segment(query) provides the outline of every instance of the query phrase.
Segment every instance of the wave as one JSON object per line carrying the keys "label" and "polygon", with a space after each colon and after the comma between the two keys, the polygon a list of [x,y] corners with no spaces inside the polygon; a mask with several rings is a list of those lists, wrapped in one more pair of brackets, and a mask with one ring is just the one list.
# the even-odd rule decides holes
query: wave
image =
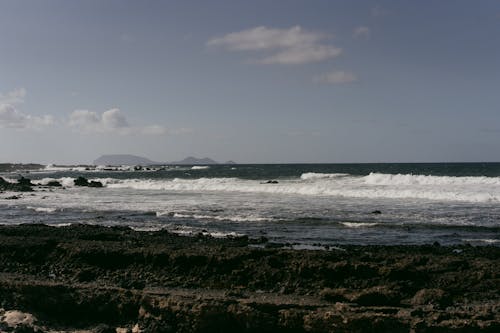
{"label": "wave", "polygon": [[207,166],[192,166],[192,168],[190,169],[195,170],[201,170],[208,169],[211,167]]}
{"label": "wave", "polygon": [[75,178],[69,177],[63,177],[59,178],[45,178],[38,180],[31,181],[35,184],[40,185],[46,185],[50,183],[48,182],[56,181],[60,183],[61,183],[62,186],[66,187],[70,187],[74,186],[74,182]]}
{"label": "wave", "polygon": [[443,186],[443,182],[434,184],[428,180],[429,186],[402,186],[397,179],[392,185],[387,181],[383,184],[370,182],[371,176],[358,178],[350,177],[323,179],[316,181],[282,181],[278,184],[262,184],[258,181],[252,180],[244,180],[236,178],[211,178],[160,180],[145,180],[139,179],[117,180],[100,180],[111,188],[128,188],[142,190],[188,191],[203,192],[207,191],[222,192],[267,193],[273,194],[296,195],[332,196],[362,198],[419,199],[445,201],[492,202],[500,202],[500,187],[495,184],[496,179],[490,181],[489,187],[484,186],[485,181],[465,182],[458,179],[459,187],[449,180],[449,186]]}
{"label": "wave", "polygon": [[159,211],[155,213],[157,217],[167,216],[175,218],[184,218],[200,220],[213,220],[220,221],[243,222],[258,222],[273,221],[274,219],[269,217],[267,218],[255,215],[212,215],[198,214],[180,213],[168,211]]}
{"label": "wave", "polygon": [[[107,188],[114,189],[152,190],[198,192],[229,192],[252,193],[265,193],[283,195],[334,196],[341,197],[383,199],[416,199],[440,201],[460,201],[480,203],[500,202],[500,177],[461,177],[391,174],[372,173],[366,176],[352,176],[344,174],[303,173],[299,179],[280,180],[278,184],[262,184],[262,180],[251,180],[232,177],[228,178],[209,178],[187,179],[183,178],[165,179],[147,179],[131,178],[127,179],[107,178],[94,178],[88,180],[101,181]],[[74,187],[73,178],[69,177],[57,178],[45,178],[34,182],[44,186],[50,181],[57,180],[67,187]]]}
{"label": "wave", "polygon": [[349,174],[343,173],[321,173],[310,172],[306,173],[303,173],[300,177],[300,179],[304,180],[332,178],[336,178],[345,177],[349,176]]}
{"label": "wave", "polygon": [[339,222],[346,227],[351,228],[362,228],[378,226],[380,224],[378,223],[372,223],[354,222]]}
{"label": "wave", "polygon": [[52,213],[57,211],[57,208],[41,207],[35,207],[29,206],[26,208],[31,209],[37,212]]}
{"label": "wave", "polygon": [[363,179],[366,184],[377,185],[448,185],[456,185],[460,186],[465,185],[491,185],[500,186],[500,177],[470,176],[466,177],[448,176],[415,175],[411,174],[393,174],[371,173],[367,176],[363,177]]}
{"label": "wave", "polygon": [[493,244],[500,243],[500,239],[463,239],[463,241],[473,243],[478,243]]}

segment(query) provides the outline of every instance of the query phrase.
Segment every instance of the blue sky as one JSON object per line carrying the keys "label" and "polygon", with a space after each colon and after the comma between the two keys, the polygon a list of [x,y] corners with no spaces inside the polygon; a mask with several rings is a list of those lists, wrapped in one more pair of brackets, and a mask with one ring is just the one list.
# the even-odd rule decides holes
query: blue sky
{"label": "blue sky", "polygon": [[450,161],[500,161],[500,1],[284,1],[55,1],[0,0],[0,162],[89,163],[101,154],[124,153],[140,155],[159,161],[179,160],[189,155],[249,163],[296,162],[412,162]]}

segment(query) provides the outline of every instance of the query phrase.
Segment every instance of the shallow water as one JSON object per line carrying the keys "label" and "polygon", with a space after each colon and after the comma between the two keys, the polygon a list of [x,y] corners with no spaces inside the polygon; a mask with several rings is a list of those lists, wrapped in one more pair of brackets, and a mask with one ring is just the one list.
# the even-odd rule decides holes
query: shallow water
{"label": "shallow water", "polygon": [[[274,241],[302,244],[418,244],[438,242],[444,244],[500,245],[500,164],[492,163],[450,164],[334,164],[266,165],[169,166],[161,169],[134,171],[123,168],[118,171],[49,167],[45,170],[24,175],[43,185],[52,180],[59,180],[65,187],[27,193],[17,200],[7,200],[11,193],[0,194],[0,222],[5,224],[18,223],[44,223],[58,225],[73,223],[90,223],[106,225],[126,225],[142,230],[167,229],[184,235],[202,231],[217,236],[246,234],[252,237],[265,237]],[[106,186],[102,189],[75,187],[72,180],[79,176],[102,182]],[[13,181],[19,176],[15,173],[0,175]],[[275,179],[278,183],[266,183]]]}

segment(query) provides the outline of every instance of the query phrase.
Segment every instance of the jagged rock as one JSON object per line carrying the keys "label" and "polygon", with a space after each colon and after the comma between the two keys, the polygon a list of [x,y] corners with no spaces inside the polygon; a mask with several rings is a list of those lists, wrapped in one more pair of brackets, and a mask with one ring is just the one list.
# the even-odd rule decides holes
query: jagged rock
{"label": "jagged rock", "polygon": [[91,331],[94,333],[115,333],[116,331],[116,329],[108,325],[104,324],[100,324]]}
{"label": "jagged rock", "polygon": [[12,327],[14,328],[20,326],[31,326],[35,323],[36,319],[32,314],[19,311],[15,310],[11,310],[9,311],[5,311],[0,317],[0,322],[5,323],[8,327]]}
{"label": "jagged rock", "polygon": [[31,182],[28,178],[26,181],[24,177],[20,179],[21,183],[11,183],[0,177],[0,190],[5,191],[9,191],[26,192],[33,191]]}
{"label": "jagged rock", "polygon": [[74,180],[74,185],[77,186],[89,186],[89,183],[87,179],[81,176],[78,177],[78,178]]}
{"label": "jagged rock", "polygon": [[90,182],[85,178],[81,176],[78,177],[78,178],[74,180],[75,187],[76,186],[83,186],[99,188],[104,186],[103,185],[101,182],[97,181],[90,181]]}
{"label": "jagged rock", "polygon": [[[152,232],[136,232],[129,228],[78,225],[57,228],[41,225],[0,226],[0,301],[10,307],[39,315],[46,328],[71,327],[76,322],[80,327],[109,329],[101,324],[124,328],[115,332],[129,332],[131,326],[137,323],[136,332],[384,332],[499,332],[500,314],[498,310],[500,248],[493,246],[476,247],[456,246],[342,246],[346,251],[297,251],[286,248],[256,248],[247,246],[249,242],[234,238],[219,239],[208,236],[184,237],[164,231]],[[451,249],[463,249],[460,259]],[[0,324],[0,331],[14,331],[4,327]],[[52,271],[58,278],[50,277]]]}
{"label": "jagged rock", "polygon": [[411,305],[419,305],[436,304],[441,306],[445,305],[449,302],[449,298],[446,294],[442,289],[420,289],[414,296],[411,300]]}
{"label": "jagged rock", "polygon": [[35,185],[31,183],[31,179],[26,178],[24,177],[20,177],[22,178],[18,179],[18,183],[19,185],[28,186],[32,186]]}
{"label": "jagged rock", "polygon": [[90,187],[100,188],[104,186],[103,185],[101,182],[97,181],[92,181],[87,185]]}

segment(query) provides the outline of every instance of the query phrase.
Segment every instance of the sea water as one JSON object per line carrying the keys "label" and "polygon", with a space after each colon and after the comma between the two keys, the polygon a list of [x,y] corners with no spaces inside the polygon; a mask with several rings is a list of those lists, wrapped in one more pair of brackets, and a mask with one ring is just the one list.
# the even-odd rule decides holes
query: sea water
{"label": "sea water", "polygon": [[[23,193],[18,200],[8,199],[13,193],[0,193],[0,224],[41,223],[58,226],[79,223],[128,226],[140,230],[156,230],[165,229],[176,233],[190,235],[202,233],[220,237],[231,235],[247,235],[252,238],[266,238],[271,241],[306,246],[345,244],[447,244],[500,245],[500,163],[437,163],[433,164],[289,164],[253,165],[167,166],[138,170],[128,167],[112,168],[52,167],[22,175],[43,186],[53,179],[59,181],[65,188],[38,189],[32,193]],[[79,176],[104,183],[104,188],[75,187],[73,180]],[[3,178],[13,181],[19,177],[20,173],[2,173]]]}

